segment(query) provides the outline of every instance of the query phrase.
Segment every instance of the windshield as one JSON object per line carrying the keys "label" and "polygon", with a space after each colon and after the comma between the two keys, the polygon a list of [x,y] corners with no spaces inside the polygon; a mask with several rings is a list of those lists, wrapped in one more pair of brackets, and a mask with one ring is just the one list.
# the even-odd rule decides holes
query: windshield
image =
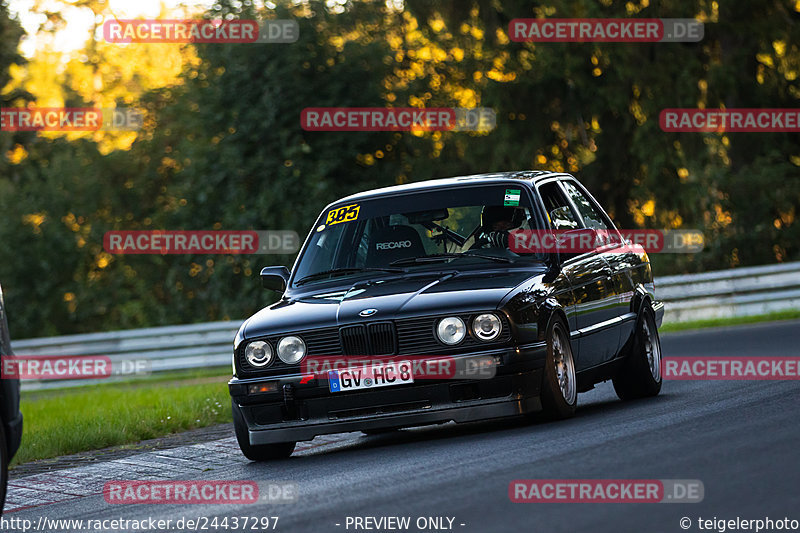
{"label": "windshield", "polygon": [[376,272],[402,272],[440,267],[445,264],[448,268],[495,263],[512,263],[521,260],[542,260],[535,254],[521,256],[508,249],[509,231],[520,229],[541,229],[533,214],[528,195],[521,186],[504,185],[421,191],[411,194],[335,205],[320,215],[309,243],[296,267],[292,286],[296,287],[337,277],[350,277]]}

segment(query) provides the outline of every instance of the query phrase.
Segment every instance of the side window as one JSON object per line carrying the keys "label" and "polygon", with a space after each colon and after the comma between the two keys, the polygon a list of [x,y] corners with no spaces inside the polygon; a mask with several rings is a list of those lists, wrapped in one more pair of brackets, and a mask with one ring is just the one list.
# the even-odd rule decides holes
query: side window
{"label": "side window", "polygon": [[559,230],[578,229],[580,225],[566,197],[556,182],[551,182],[539,187],[539,192],[548,214],[553,229]]}
{"label": "side window", "polygon": [[603,217],[587,197],[572,183],[568,181],[562,181],[564,187],[573,202],[578,210],[584,222],[585,227],[589,229],[598,229],[603,230],[610,229]]}

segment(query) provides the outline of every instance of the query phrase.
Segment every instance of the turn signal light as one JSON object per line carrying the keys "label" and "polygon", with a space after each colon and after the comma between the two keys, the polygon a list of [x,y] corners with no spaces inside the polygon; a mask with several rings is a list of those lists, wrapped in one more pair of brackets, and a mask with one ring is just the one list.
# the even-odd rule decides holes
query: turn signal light
{"label": "turn signal light", "polygon": [[268,382],[270,383],[253,384],[248,386],[248,394],[257,394],[262,393],[273,392],[277,391],[277,382]]}

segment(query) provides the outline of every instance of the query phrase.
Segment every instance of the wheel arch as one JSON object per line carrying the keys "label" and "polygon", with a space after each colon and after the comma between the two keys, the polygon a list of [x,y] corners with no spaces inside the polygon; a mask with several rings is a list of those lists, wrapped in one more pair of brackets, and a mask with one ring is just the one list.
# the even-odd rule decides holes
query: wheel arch
{"label": "wheel arch", "polygon": [[540,307],[539,317],[538,322],[539,340],[544,341],[546,340],[549,327],[554,318],[560,318],[563,322],[567,329],[566,333],[570,341],[569,321],[565,309],[553,298],[547,298]]}
{"label": "wheel arch", "polygon": [[645,288],[642,284],[638,284],[634,290],[634,295],[631,304],[631,311],[637,314],[637,320],[644,305],[648,305],[652,308],[652,298]]}

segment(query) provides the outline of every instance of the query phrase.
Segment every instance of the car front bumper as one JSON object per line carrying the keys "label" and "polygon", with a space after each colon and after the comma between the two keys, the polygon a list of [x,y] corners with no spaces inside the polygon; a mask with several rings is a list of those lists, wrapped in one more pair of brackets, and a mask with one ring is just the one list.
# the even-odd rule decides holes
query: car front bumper
{"label": "car front bumper", "polygon": [[[540,394],[546,349],[543,342],[525,347],[470,354],[463,357],[490,355],[501,356],[503,363],[497,369],[497,374],[490,379],[418,380],[412,384],[337,393],[329,392],[327,380],[314,380],[301,385],[299,375],[246,379],[233,379],[228,383],[231,395],[247,426],[251,445],[310,440],[319,435],[345,432],[425,425],[454,421],[460,423],[515,416],[541,410]],[[248,385],[277,381],[278,389],[275,393],[247,394]]]}

